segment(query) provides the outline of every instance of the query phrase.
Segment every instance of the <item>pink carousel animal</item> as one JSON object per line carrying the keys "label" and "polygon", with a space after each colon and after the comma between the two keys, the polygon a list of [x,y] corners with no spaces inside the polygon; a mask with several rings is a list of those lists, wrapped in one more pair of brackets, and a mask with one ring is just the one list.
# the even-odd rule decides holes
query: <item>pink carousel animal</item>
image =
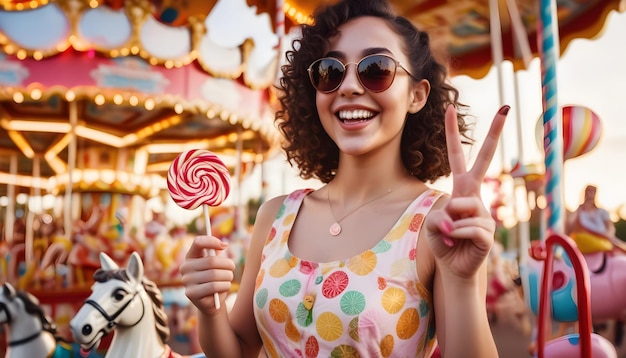
{"label": "pink carousel animal", "polygon": [[[590,307],[592,323],[600,323],[609,320],[623,320],[626,316],[626,255],[619,255],[603,252],[581,255],[587,268],[590,284]],[[577,310],[575,302],[575,282],[574,270],[570,262],[566,260],[555,260],[552,276],[552,318],[558,322],[575,322],[577,318]],[[531,260],[520,266],[521,277],[524,284],[525,299],[528,307],[537,315],[539,306],[539,288],[543,265],[542,258],[538,260]]]}
{"label": "pink carousel animal", "polygon": [[[79,348],[70,343],[64,341],[56,335],[56,326],[43,310],[37,298],[25,291],[17,290],[9,283],[5,283],[0,289],[0,325],[5,324],[7,328],[8,341],[7,345],[6,358],[43,358],[75,356],[71,352],[77,352]],[[95,351],[81,357],[95,358],[100,356]]]}
{"label": "pink carousel animal", "polygon": [[622,319],[626,318],[626,255],[621,255],[611,256],[605,253],[592,254],[584,255],[588,267],[590,271],[591,289],[591,311],[594,322],[600,322],[611,319]]}
{"label": "pink carousel animal", "polygon": [[[613,345],[605,338],[592,332],[590,302],[590,281],[588,269],[584,258],[570,237],[555,234],[546,239],[544,266],[541,287],[541,295],[539,305],[537,341],[537,356],[541,358],[545,357],[556,358],[592,357],[599,358],[617,358],[617,354]],[[547,312],[553,312],[551,308],[557,308],[552,288],[554,281],[555,246],[563,247],[567,255],[566,259],[568,266],[572,266],[576,282],[577,317],[579,328],[579,333],[573,333],[550,340],[546,343],[546,335]]]}
{"label": "pink carousel animal", "polygon": [[[70,327],[76,341],[86,350],[91,350],[99,345],[102,338],[115,330],[114,337],[106,353],[105,358],[145,357],[150,358],[182,357],[180,354],[173,352],[167,343],[170,334],[167,317],[163,305],[161,293],[156,284],[145,277],[143,264],[138,253],[133,251],[125,268],[120,268],[106,253],[100,253],[101,269],[94,274],[95,281],[90,295],[70,322]],[[195,355],[192,357],[201,357],[204,355]]]}

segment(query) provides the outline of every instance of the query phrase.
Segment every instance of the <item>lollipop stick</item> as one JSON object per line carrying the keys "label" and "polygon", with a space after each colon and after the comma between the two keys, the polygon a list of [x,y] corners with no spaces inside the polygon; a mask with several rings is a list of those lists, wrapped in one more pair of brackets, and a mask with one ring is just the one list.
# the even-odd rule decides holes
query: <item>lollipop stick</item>
{"label": "lollipop stick", "polygon": [[[212,236],[211,229],[211,225],[210,221],[208,205],[204,204],[203,207],[203,211],[205,224],[206,234],[208,236]],[[216,309],[220,309],[220,300],[219,293],[215,291],[214,295],[215,307]],[[211,249],[207,251],[210,256],[214,256],[216,255],[215,250]]]}

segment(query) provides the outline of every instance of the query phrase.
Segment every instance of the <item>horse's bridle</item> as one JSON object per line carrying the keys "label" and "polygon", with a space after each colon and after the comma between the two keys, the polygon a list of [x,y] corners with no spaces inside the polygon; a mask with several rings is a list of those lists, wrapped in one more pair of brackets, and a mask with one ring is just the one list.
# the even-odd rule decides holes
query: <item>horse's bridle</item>
{"label": "horse's bridle", "polygon": [[7,319],[6,323],[11,324],[12,320],[12,316],[5,303],[1,302],[0,303],[0,312],[4,311],[7,318]]}
{"label": "horse's bridle", "polygon": [[18,346],[29,342],[39,337],[43,331],[44,330],[40,330],[35,333],[31,335],[21,339],[9,341],[7,345],[11,347]]}
{"label": "horse's bridle", "polygon": [[[31,335],[21,339],[8,341],[7,345],[11,347],[18,346],[29,342],[35,339],[41,334],[43,330],[39,330],[39,331]],[[4,303],[0,302],[0,311],[4,312],[7,318],[7,319],[6,323],[10,325],[11,324],[13,319],[11,313],[8,309],[7,305]]]}
{"label": "horse's bridle", "polygon": [[[85,304],[91,305],[93,307],[108,321],[106,328],[102,328],[106,334],[110,333],[117,324],[115,320],[129,305],[135,298],[139,292],[137,289],[133,294],[131,298],[120,307],[115,313],[110,316],[102,307],[99,303],[91,299],[86,300]],[[136,322],[128,326],[131,327],[139,323],[142,319],[145,313],[145,308],[143,303],[140,299],[142,306],[142,314]]]}

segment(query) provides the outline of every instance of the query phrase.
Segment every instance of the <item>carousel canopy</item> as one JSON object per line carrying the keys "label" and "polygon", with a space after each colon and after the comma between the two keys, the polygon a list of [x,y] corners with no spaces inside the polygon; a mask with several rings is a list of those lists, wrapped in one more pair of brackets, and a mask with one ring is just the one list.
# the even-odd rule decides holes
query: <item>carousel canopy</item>
{"label": "carousel canopy", "polygon": [[[222,0],[200,1],[110,0],[0,0],[0,196],[5,195],[7,184],[15,184],[19,190],[60,191],[68,182],[68,168],[81,169],[71,180],[73,187],[91,189],[116,184],[122,188],[126,183],[151,183],[150,188],[163,184],[162,177],[169,164],[178,153],[190,147],[206,148],[219,153],[232,166],[241,161],[252,163],[260,160],[277,144],[278,136],[272,122],[274,109],[272,88],[281,56],[299,24],[308,22],[315,7],[336,0]],[[449,60],[451,73],[481,78],[493,63],[490,0],[390,0],[398,12],[412,20],[420,28],[431,33],[436,50]],[[530,56],[537,55],[537,0],[498,0],[503,56],[514,63],[516,69],[522,68]],[[558,17],[561,51],[565,51],[569,42],[578,37],[591,38],[598,34],[611,10],[625,10],[622,0],[558,1]],[[124,190],[149,192],[138,184]],[[108,181],[89,179],[99,177]]]}
{"label": "carousel canopy", "polygon": [[[451,75],[467,75],[477,79],[485,76],[493,63],[490,13],[495,9],[489,7],[492,1],[486,0],[390,0],[397,12],[413,21],[419,29],[430,32],[435,47],[443,57],[449,58]],[[504,59],[513,62],[515,69],[525,68],[524,50],[531,56],[537,56],[539,51],[537,47],[538,0],[496,0],[501,28],[502,48]],[[570,41],[576,38],[593,38],[601,31],[608,13],[614,10],[625,11],[626,5],[623,0],[588,0],[584,1],[566,0],[558,0],[557,11],[561,54],[565,51]],[[336,0],[285,0],[288,19],[287,24],[308,21],[309,16],[319,5],[336,2]],[[521,39],[522,44],[516,48]]]}
{"label": "carousel canopy", "polygon": [[[269,14],[258,12],[243,1],[189,2],[190,7],[174,9],[168,2],[59,0],[55,1],[7,1],[0,13],[0,184],[13,184],[19,192],[37,190],[43,194],[62,192],[70,180],[75,190],[110,190],[150,195],[165,187],[164,174],[177,154],[189,148],[208,149],[217,153],[231,167],[258,163],[276,145],[278,138],[274,125],[270,86],[275,78],[278,41]],[[7,185],[0,185],[0,196],[6,195]],[[251,26],[231,21],[236,18]]]}

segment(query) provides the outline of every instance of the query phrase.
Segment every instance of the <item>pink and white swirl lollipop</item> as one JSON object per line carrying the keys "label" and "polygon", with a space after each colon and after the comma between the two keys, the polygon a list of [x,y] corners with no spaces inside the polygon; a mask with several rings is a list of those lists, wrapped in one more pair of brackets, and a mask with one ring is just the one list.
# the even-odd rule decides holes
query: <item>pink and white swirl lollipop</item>
{"label": "pink and white swirl lollipop", "polygon": [[[230,192],[230,174],[228,169],[218,156],[208,150],[192,149],[184,152],[177,156],[170,166],[167,179],[168,189],[170,196],[180,207],[192,210],[202,205],[204,216],[207,236],[211,236],[211,225],[209,215],[208,206],[219,206],[227,197]],[[214,295],[216,308],[220,309],[220,302],[218,293]],[[214,256],[216,251],[210,250],[209,255]]]}
{"label": "pink and white swirl lollipop", "polygon": [[218,156],[208,150],[192,149],[181,153],[172,163],[169,168],[167,181],[169,193],[172,198],[180,207],[191,210],[196,208],[203,204],[211,206],[218,206],[226,199],[230,191],[230,174],[228,169]]}

